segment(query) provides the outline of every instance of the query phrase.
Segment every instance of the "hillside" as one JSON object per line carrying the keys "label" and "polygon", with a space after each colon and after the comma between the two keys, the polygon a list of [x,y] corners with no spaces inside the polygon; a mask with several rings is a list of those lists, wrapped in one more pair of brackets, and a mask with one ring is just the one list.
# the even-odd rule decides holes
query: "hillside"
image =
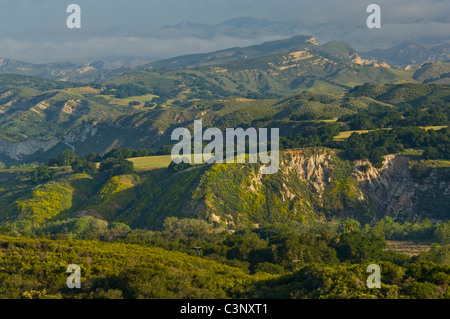
{"label": "hillside", "polygon": [[[214,99],[232,96],[252,98],[277,98],[298,93],[305,90],[320,93],[344,93],[358,84],[369,83],[393,83],[416,82],[411,71],[392,69],[385,63],[373,60],[365,60],[360,58],[356,51],[344,42],[331,42],[320,46],[313,38],[300,36],[286,40],[270,42],[252,47],[233,49],[206,54],[179,57],[149,65],[146,72],[140,71],[128,72],[109,83],[114,84],[134,83],[138,85],[154,87],[154,93],[169,99],[176,99],[182,96],[195,99]],[[177,66],[181,67],[173,70]]]}
{"label": "hillside", "polygon": [[[50,5],[43,16],[36,6],[13,5],[2,14],[16,24],[3,35],[4,56],[47,62],[52,56],[75,59],[38,64],[0,57],[0,299],[153,299],[167,318],[194,317],[248,316],[284,317],[269,299],[450,299],[450,43],[440,30],[448,20],[442,3],[430,6],[404,5],[400,11],[383,9],[383,28],[370,26],[370,19],[379,20],[379,9],[356,5],[342,8],[341,4],[293,3],[285,9],[275,2],[264,8],[250,3],[182,3],[142,1],[88,5],[85,0],[80,28],[80,5],[66,7],[67,29],[63,20],[65,5]],[[185,22],[154,29],[162,23],[176,23],[181,16],[206,23]],[[240,13],[280,18],[284,21],[240,17]],[[77,279],[78,268],[82,286],[71,287],[70,280]],[[130,308],[115,303],[109,310],[121,309],[130,314]],[[413,17],[419,7],[424,17]],[[179,299],[178,303],[165,302],[161,299]],[[221,16],[235,17],[220,23]],[[11,302],[14,312],[22,310]]]}
{"label": "hillside", "polygon": [[133,108],[126,105],[111,104],[107,97],[103,98],[98,96],[99,90],[89,86],[46,80],[41,78],[17,75],[0,75],[0,110],[1,136],[9,141],[16,142],[31,138],[38,140],[47,140],[51,138],[61,137],[66,132],[87,121],[92,120],[100,121],[105,120],[112,120],[119,115],[132,112]]}
{"label": "hillside", "polygon": [[[39,225],[68,218],[77,218],[87,215],[140,228],[158,229],[170,217],[202,219],[220,228],[233,230],[265,224],[352,218],[365,223],[374,222],[388,216],[402,221],[425,217],[434,220],[447,220],[448,192],[449,129],[448,86],[433,84],[367,85],[355,87],[345,95],[330,95],[305,92],[299,95],[277,100],[246,100],[198,101],[193,105],[147,108],[137,107],[133,113],[102,122],[87,122],[65,133],[64,138],[42,141],[28,139],[20,142],[2,140],[3,158],[30,163],[32,158],[48,165],[14,167],[0,171],[1,186],[0,191],[0,221],[11,223],[26,221]],[[170,156],[145,159],[149,155],[168,155],[174,142],[170,140],[171,131],[180,126],[192,129],[193,120],[202,117],[204,127],[276,127],[280,129],[280,143],[283,153],[278,174],[261,176],[258,165],[196,165],[184,171],[169,169]],[[136,157],[130,167],[117,164],[125,158]],[[66,159],[54,158],[65,148]],[[117,150],[120,146],[137,150]]]}
{"label": "hillside", "polygon": [[[117,98],[99,89],[84,87],[40,91],[20,86],[4,87],[0,108],[5,111],[0,117],[0,122],[4,123],[0,131],[0,162],[11,164],[37,161],[44,162],[64,149],[72,149],[82,156],[91,153],[103,154],[117,147],[124,147],[138,149],[144,148],[158,150],[165,145],[171,145],[170,134],[176,128],[181,126],[191,128],[194,119],[203,118],[203,127],[217,127],[223,129],[229,127],[247,127],[251,125],[280,128],[280,134],[284,137],[301,133],[311,126],[317,126],[324,121],[343,118],[336,122],[342,131],[364,130],[394,125],[388,118],[394,113],[399,122],[402,116],[409,120],[398,123],[402,126],[448,126],[448,104],[449,88],[445,85],[401,84],[403,85],[370,85],[360,86],[344,95],[331,95],[306,92],[282,99],[272,99],[256,100],[233,98],[207,101],[195,100],[176,103],[176,101],[145,107],[143,101],[153,100],[154,95],[133,96],[126,98]],[[383,123],[368,124],[360,117],[367,117],[374,121],[377,116],[384,117]],[[129,102],[141,99],[135,106],[129,106]],[[436,108],[428,108],[432,103]],[[345,123],[350,123],[349,127],[345,127]]]}
{"label": "hillside", "polygon": [[[367,259],[359,263],[345,263],[345,258],[350,261],[351,256],[346,256],[341,263],[336,254],[342,259],[346,243],[334,248],[323,246],[326,242],[323,237],[316,240],[304,235],[297,237],[291,235],[280,242],[279,255],[284,254],[295,256],[297,248],[307,255],[322,255],[332,266],[321,263],[296,266],[287,273],[270,274],[266,271],[281,270],[281,266],[262,261],[256,273],[250,274],[236,267],[240,263],[236,258],[232,267],[214,260],[213,254],[204,257],[190,256],[185,253],[173,252],[146,244],[137,244],[118,242],[102,242],[90,240],[51,240],[39,238],[20,238],[0,235],[0,297],[6,299],[218,299],[241,298],[245,299],[276,298],[292,299],[303,298],[361,299],[448,298],[448,282],[449,266],[422,260],[414,261],[406,255],[378,250],[377,262],[386,270],[383,277],[382,289],[370,289],[365,286]],[[81,268],[81,289],[67,290],[67,266],[75,263]],[[342,240],[361,241],[361,237],[356,232],[342,234]],[[167,314],[176,315],[181,311],[174,307],[166,310]],[[246,238],[259,245],[258,236]],[[421,258],[435,255],[435,253],[423,253]],[[229,252],[240,252],[233,247]],[[301,245],[292,244],[297,240]],[[363,242],[369,248],[368,241]],[[256,249],[250,252],[262,252]]]}
{"label": "hillside", "polygon": [[446,62],[439,62],[437,63],[426,63],[421,66],[415,73],[413,77],[414,79],[423,83],[428,83],[432,82],[445,84],[446,83],[448,84],[450,80],[450,63]]}
{"label": "hillside", "polygon": [[219,64],[235,60],[250,59],[286,52],[291,52],[305,49],[314,45],[318,45],[317,41],[311,36],[306,36],[300,35],[284,40],[270,41],[265,43],[246,47],[236,48],[232,48],[209,53],[188,55],[154,62],[140,67],[142,69],[147,69],[151,70],[156,69],[181,69],[187,67],[191,68],[206,65]]}
{"label": "hillside", "polygon": [[415,172],[417,163],[406,155],[388,155],[380,168],[375,167],[367,160],[343,160],[336,155],[337,151],[323,148],[287,151],[283,153],[279,172],[273,175],[262,176],[258,164],[223,164],[195,166],[183,172],[175,173],[165,168],[140,170],[133,174],[105,178],[104,174],[72,174],[70,168],[62,168],[52,180],[37,186],[29,180],[29,174],[1,174],[3,181],[0,196],[1,207],[0,220],[10,223],[29,221],[37,225],[64,219],[89,215],[110,222],[119,222],[127,224],[134,228],[159,229],[167,217],[192,218],[204,220],[216,227],[235,230],[250,227],[265,227],[274,223],[311,222],[315,220],[354,219],[364,223],[376,221],[388,216],[398,220],[412,220],[426,217],[436,220],[448,220],[449,166],[448,161],[442,161],[437,165],[429,161],[428,168],[419,175]]}
{"label": "hillside", "polygon": [[0,58],[0,74],[14,74],[30,76],[36,76],[52,80],[76,82],[82,82],[86,83],[91,82],[98,82],[113,78],[127,71],[131,70],[140,63],[136,63],[123,65],[119,63],[110,63],[103,61],[81,62],[62,61],[40,64],[29,63],[12,59],[8,59]]}
{"label": "hillside", "polygon": [[[166,298],[185,299],[246,298],[418,298],[449,298],[448,212],[450,164],[446,161],[420,161],[429,168],[417,176],[411,156],[397,155],[386,156],[382,167],[376,168],[368,161],[350,161],[339,159],[337,151],[323,148],[284,151],[280,171],[275,175],[260,176],[259,165],[227,164],[199,165],[177,172],[167,168],[143,169],[131,174],[109,176],[102,172],[81,174],[66,166],[53,167],[54,173],[50,180],[36,184],[25,169],[0,172],[2,183],[0,193],[0,258],[0,298],[47,299],[72,298],[79,299]],[[382,289],[370,289],[364,284],[367,277],[366,267],[374,262],[382,267]],[[82,289],[70,290],[66,288],[66,267],[70,264],[80,265],[82,274]],[[405,250],[403,240],[409,240],[408,251],[421,249],[412,256],[397,252]],[[386,246],[385,239],[396,240],[396,247]]]}
{"label": "hillside", "polygon": [[361,56],[368,59],[379,59],[391,64],[400,66],[415,65],[420,65],[426,62],[448,61],[450,57],[450,44],[446,41],[434,44],[428,44],[410,41],[385,49],[376,49],[365,52],[361,52]]}
{"label": "hillside", "polygon": [[[189,298],[232,298],[239,289],[257,280],[267,278],[270,276],[249,276],[239,269],[230,267],[216,262],[197,258],[177,252],[169,252],[160,248],[118,243],[101,243],[93,241],[61,241],[22,239],[0,235],[1,246],[0,251],[0,297],[16,299],[44,299],[79,298],[121,299],[154,298],[158,299]],[[81,291],[75,292],[66,288],[67,275],[66,270],[68,264],[78,264],[82,270]],[[32,273],[27,273],[21,266],[34,264]],[[40,254],[44,263],[35,264],[36,254]],[[22,257],[19,261],[17,253]]]}
{"label": "hillside", "polygon": [[[250,298],[449,298],[450,271],[449,244],[450,224],[448,210],[450,195],[449,105],[450,87],[441,83],[367,84],[356,86],[344,94],[327,94],[307,92],[276,99],[248,99],[231,97],[224,99],[152,101],[162,97],[149,89],[152,85],[122,76],[114,85],[94,87],[63,83],[32,77],[3,75],[2,120],[0,179],[0,298],[30,299],[81,298],[174,298],[179,299]],[[173,165],[170,155],[170,134],[177,126],[192,129],[193,121],[202,117],[204,127],[264,127],[280,129],[281,162],[279,171],[272,175],[261,175],[261,164],[215,164]],[[80,264],[82,271],[82,290],[66,289],[67,264]],[[368,289],[366,267],[374,262],[383,268],[381,289]],[[337,42],[327,49],[330,59],[350,59],[348,46]],[[153,82],[168,85],[162,74]],[[232,61],[237,69],[243,61]]]}
{"label": "hillside", "polygon": [[[66,61],[43,64],[34,64],[8,59],[0,59],[0,73],[11,73],[41,77],[53,80],[79,82],[85,83],[110,81],[125,74],[125,78],[130,77],[126,73],[141,74],[137,71],[153,71],[146,74],[144,82],[151,81],[156,77],[160,78],[155,82],[172,82],[173,89],[178,87],[177,82],[181,81],[191,88],[209,91],[208,86],[212,88],[216,86],[223,87],[222,96],[229,94],[242,96],[250,94],[266,95],[281,95],[290,94],[297,89],[305,89],[327,93],[341,92],[355,85],[354,83],[362,84],[366,82],[392,83],[412,80],[409,72],[393,70],[381,59],[364,60],[360,58],[354,49],[344,42],[331,42],[321,45],[311,36],[298,35],[287,39],[266,42],[252,46],[231,48],[208,53],[185,55],[146,64],[139,62],[122,65],[100,61],[81,63],[74,63]],[[204,77],[208,85],[201,85],[197,80],[203,81]],[[185,72],[185,68],[197,70],[195,72]],[[290,90],[282,90],[283,86],[289,86]],[[180,72],[168,72],[168,70],[177,70]],[[236,20],[229,25],[241,22]],[[228,70],[227,74],[223,74],[224,70]],[[317,80],[318,84],[310,83]],[[301,82],[307,82],[302,87]]]}

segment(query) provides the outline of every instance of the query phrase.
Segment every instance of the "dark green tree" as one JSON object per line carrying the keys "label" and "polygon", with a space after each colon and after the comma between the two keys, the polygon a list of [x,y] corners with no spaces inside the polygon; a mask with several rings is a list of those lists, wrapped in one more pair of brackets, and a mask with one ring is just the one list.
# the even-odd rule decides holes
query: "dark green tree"
{"label": "dark green tree", "polygon": [[54,177],[54,173],[52,169],[51,169],[46,165],[42,165],[44,166],[39,166],[38,168],[34,169],[31,176],[31,180],[36,184],[40,184],[46,182],[50,180]]}

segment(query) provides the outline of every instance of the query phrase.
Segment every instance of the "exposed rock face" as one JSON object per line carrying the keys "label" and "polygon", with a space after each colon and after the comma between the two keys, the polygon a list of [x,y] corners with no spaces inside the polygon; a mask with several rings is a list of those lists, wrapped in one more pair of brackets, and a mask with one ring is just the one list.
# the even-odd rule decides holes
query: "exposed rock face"
{"label": "exposed rock face", "polygon": [[398,156],[390,155],[385,157],[385,161],[383,166],[380,170],[375,168],[367,161],[356,161],[355,166],[366,165],[370,168],[365,173],[357,170],[355,172],[356,177],[365,194],[372,202],[376,204],[378,215],[387,214],[397,217],[403,214],[412,215],[416,213],[414,201],[414,197],[416,193],[420,188],[418,184],[413,181],[408,167],[409,163],[409,158],[404,156]]}
{"label": "exposed rock face", "polygon": [[[14,142],[0,138],[0,155],[5,155],[14,160],[19,161],[35,161],[34,156],[39,156],[39,161],[49,159],[59,152],[62,144],[67,146],[80,155],[85,155],[92,153],[103,154],[117,147],[140,148],[158,148],[165,143],[169,137],[162,131],[154,131],[120,123],[107,123],[92,122],[79,125],[63,136],[44,141],[30,138],[20,142]],[[82,104],[80,104],[74,112],[78,112]]]}
{"label": "exposed rock face", "polygon": [[17,160],[21,160],[25,156],[33,154],[39,151],[43,151],[44,152],[49,150],[58,144],[61,141],[57,138],[53,138],[49,140],[45,141],[41,141],[32,139],[28,139],[24,141],[18,142],[12,142],[4,139],[0,137],[0,153],[8,156],[13,159]]}
{"label": "exposed rock face", "polygon": [[95,136],[98,130],[98,128],[95,123],[90,123],[92,124],[87,124],[79,126],[73,130],[68,134],[64,140],[65,143],[72,143],[76,142],[80,143],[91,137]]}
{"label": "exposed rock face", "polygon": [[432,211],[432,207],[425,208],[422,203],[428,200],[428,194],[435,198],[435,204],[440,205],[444,209],[450,198],[450,181],[445,179],[437,168],[431,169],[427,177],[421,182],[419,182],[411,176],[411,172],[409,168],[410,159],[405,156],[400,156],[390,155],[385,157],[385,161],[383,167],[379,170],[371,166],[367,173],[358,172],[357,177],[366,196],[376,205],[377,209],[378,217],[389,215],[398,218],[424,216],[435,217]]}
{"label": "exposed rock face", "polygon": [[81,143],[90,138],[96,135],[98,129],[95,123],[90,123],[79,126],[73,130],[63,139],[55,137],[48,140],[36,140],[31,138],[18,142],[12,142],[0,137],[0,154],[3,154],[15,160],[23,160],[27,156],[32,155],[38,152],[47,152],[60,143],[66,144],[74,150],[75,150],[71,143]]}
{"label": "exposed rock face", "polygon": [[[267,186],[279,199],[270,196],[269,200],[277,205],[268,213],[278,214],[278,209],[283,209],[286,216],[311,216],[319,218],[326,216],[358,219],[360,208],[369,207],[371,213],[363,218],[374,220],[388,215],[398,219],[426,217],[436,220],[450,219],[448,208],[450,197],[450,181],[441,168],[433,168],[420,180],[412,176],[409,166],[411,160],[407,156],[395,155],[386,156],[382,168],[376,168],[368,161],[341,161],[333,150],[322,148],[286,151],[281,158],[280,171],[274,176],[262,176],[256,168],[245,171],[236,165],[236,171],[222,176],[221,183],[211,183],[210,193],[194,201],[194,210],[211,212],[214,221],[220,218],[224,221],[225,215],[217,212],[217,206],[222,211],[228,213],[233,208],[240,209],[241,205],[231,202],[240,197],[245,197],[244,204],[254,213],[267,208]],[[98,143],[100,149],[114,142],[115,136],[107,145],[105,135],[118,132],[116,127],[109,130],[95,122],[81,125],[74,129],[63,139],[54,138],[46,141],[28,139],[21,142],[12,142],[0,137],[0,153],[17,160],[22,159],[37,152],[46,152],[61,142],[75,149],[85,145]],[[232,189],[237,192],[235,197],[222,196],[221,184],[234,185]],[[160,130],[153,140],[164,137],[164,133]],[[344,177],[335,174],[337,170],[345,171]],[[138,131],[131,136],[138,140]],[[208,185],[207,175],[203,186]],[[267,178],[270,184],[265,184]],[[240,212],[236,211],[235,218]]]}
{"label": "exposed rock face", "polygon": [[310,39],[304,41],[307,42],[308,42],[314,45],[318,46],[319,44],[315,38],[314,37],[310,37]]}
{"label": "exposed rock face", "polygon": [[376,60],[373,60],[363,59],[356,53],[353,55],[349,57],[352,59],[352,62],[358,65],[371,66],[375,67],[379,67],[390,68],[390,65],[385,62]]}
{"label": "exposed rock face", "polygon": [[243,224],[256,224],[279,221],[286,222],[293,220],[352,218],[364,223],[376,222],[386,216],[390,216],[399,221],[412,219],[416,217],[426,217],[436,221],[450,219],[450,214],[446,212],[450,199],[450,181],[440,168],[432,168],[421,181],[413,176],[409,167],[410,157],[398,155],[389,155],[385,157],[384,165],[380,168],[376,168],[368,161],[348,161],[340,159],[334,150],[321,148],[285,151],[281,157],[280,170],[275,174],[262,176],[258,167],[221,164],[207,172],[196,186],[196,193],[185,210],[186,216],[198,216],[214,223],[221,223],[229,228]]}
{"label": "exposed rock face", "polygon": [[284,162],[284,168],[287,173],[292,171],[300,177],[300,179],[311,184],[318,193],[322,193],[324,191],[326,184],[330,182],[330,180],[324,172],[332,167],[331,160],[331,152],[320,149],[312,154],[308,154],[301,150],[295,151],[290,151],[286,152],[290,158]]}
{"label": "exposed rock face", "polygon": [[81,100],[77,100],[71,99],[69,100],[63,104],[62,111],[63,112],[67,114],[71,114],[75,112],[80,104],[81,104]]}
{"label": "exposed rock face", "polygon": [[[409,167],[410,157],[398,155],[387,155],[383,165],[380,169],[374,168],[369,161],[355,161],[351,162],[352,177],[355,179],[362,194],[361,200],[367,200],[374,206],[376,219],[381,218],[386,215],[401,219],[419,216],[427,216],[435,219],[433,212],[425,208],[423,203],[427,194],[435,199],[437,206],[442,205],[444,210],[450,198],[450,181],[441,176],[439,169],[431,169],[428,176],[421,182],[412,177]],[[301,150],[287,152],[289,159],[283,163],[282,168],[285,172],[294,172],[320,195],[332,181],[328,176],[327,171],[333,168],[332,151],[323,149],[316,149],[311,154],[311,149],[307,152]],[[359,168],[365,166],[364,171]]]}

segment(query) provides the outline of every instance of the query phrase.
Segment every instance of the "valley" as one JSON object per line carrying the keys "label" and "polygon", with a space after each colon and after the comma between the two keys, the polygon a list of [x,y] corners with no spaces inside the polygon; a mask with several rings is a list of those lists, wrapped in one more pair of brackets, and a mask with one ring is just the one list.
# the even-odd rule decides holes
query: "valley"
{"label": "valley", "polygon": [[[0,69],[13,73],[19,67],[30,71],[0,75],[0,297],[18,299],[53,298],[131,298],[270,298],[418,298],[449,298],[450,270],[450,161],[449,134],[450,108],[449,61],[433,61],[408,67],[392,65],[381,59],[364,58],[348,44],[339,40],[320,45],[312,36],[299,36],[252,46],[184,56],[117,69],[100,63],[96,67],[68,64],[26,65],[2,59]],[[203,161],[175,164],[170,154],[177,141],[170,136],[179,127],[194,137],[199,119],[203,128],[279,129],[279,170],[274,174],[262,174],[265,163],[207,163]],[[83,289],[70,291],[65,286],[67,264],[79,264],[83,270]],[[379,263],[383,271],[381,289],[370,289],[364,284],[368,264]],[[192,159],[197,159],[198,149],[192,149]]]}

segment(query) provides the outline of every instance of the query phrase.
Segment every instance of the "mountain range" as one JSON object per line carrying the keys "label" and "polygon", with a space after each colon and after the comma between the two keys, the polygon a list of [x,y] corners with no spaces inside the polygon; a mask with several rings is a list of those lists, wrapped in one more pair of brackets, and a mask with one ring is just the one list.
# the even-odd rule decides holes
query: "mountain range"
{"label": "mountain range", "polygon": [[[409,42],[390,48],[360,52],[346,41],[320,42],[332,33],[341,34],[349,26],[315,25],[320,38],[306,35],[297,24],[249,18],[239,18],[216,24],[183,23],[158,29],[159,36],[176,41],[177,37],[212,39],[241,39],[248,45],[157,60],[120,58],[90,62],[61,61],[42,65],[0,58],[0,298],[34,299],[67,298],[133,299],[152,298],[294,298],[298,299],[347,298],[450,298],[450,79],[449,42],[430,44]],[[230,128],[259,132],[279,132],[279,150],[271,138],[271,164],[230,162],[230,146],[222,145],[228,161],[209,163],[197,160],[197,122],[224,133],[228,145]],[[189,130],[196,146],[183,148],[183,157],[191,149],[196,162],[175,164],[172,155],[177,127]],[[82,273],[82,289],[69,289],[67,265],[78,266]],[[370,289],[367,269],[375,264],[382,269],[382,289]],[[255,144],[245,138],[245,160]],[[278,168],[273,174],[263,174],[268,165]],[[209,142],[202,132],[203,148]]]}
{"label": "mountain range", "polygon": [[428,44],[408,41],[387,49],[377,49],[359,53],[362,57],[370,59],[377,59],[385,61],[390,64],[402,66],[413,65],[420,65],[426,62],[450,61],[450,42],[448,41],[435,44]]}
{"label": "mountain range", "polygon": [[[356,86],[366,83],[442,83],[448,83],[450,71],[450,62],[426,63],[417,68],[397,68],[382,61],[363,59],[348,43],[335,41],[321,45],[312,36],[296,36],[285,40],[268,41],[263,44],[240,48],[233,48],[209,53],[183,56],[155,62],[120,67],[99,61],[89,64],[78,64],[63,62],[37,65],[10,60],[1,60],[0,71],[11,73],[33,74],[38,76],[0,74],[0,139],[1,161],[8,162],[47,159],[62,149],[70,147],[84,152],[105,152],[117,146],[137,147],[136,141],[157,149],[167,142],[167,129],[193,119],[194,114],[207,114],[209,110],[220,110],[213,105],[222,105],[221,100],[233,101],[258,99],[255,103],[264,105],[263,98],[270,104],[275,100],[309,91],[322,94],[344,94]],[[75,79],[85,81],[104,78],[104,83],[78,84],[65,80]],[[135,130],[145,132],[140,139],[134,139]]]}
{"label": "mountain range", "polygon": [[[206,38],[220,35],[238,38],[267,39],[275,39],[264,43],[243,47],[238,47],[200,54],[194,54],[159,60],[149,64],[150,58],[141,58],[119,57],[115,59],[80,62],[62,61],[40,64],[36,64],[10,59],[0,59],[0,73],[10,73],[37,76],[55,80],[87,83],[108,81],[133,70],[152,69],[174,69],[219,64],[235,60],[252,59],[281,53],[291,52],[304,48],[307,41],[321,47],[316,39],[310,36],[293,36],[304,30],[300,27],[296,27],[289,23],[275,22],[263,19],[245,18],[237,18],[215,25],[198,24],[186,22],[161,28],[165,32],[164,37],[170,37],[172,33],[180,38],[184,33],[188,36],[202,37]],[[450,44],[446,41],[429,44],[409,41],[386,49],[377,49],[357,52],[363,59],[376,61],[380,64],[402,67],[419,67],[426,62],[444,62],[449,60]],[[208,34],[202,34],[199,30],[202,30]],[[242,30],[246,30],[244,35]]]}
{"label": "mountain range", "polygon": [[160,37],[192,37],[204,39],[210,39],[223,37],[227,37],[241,39],[257,39],[273,37],[289,37],[300,33],[304,31],[303,27],[292,22],[278,21],[274,21],[266,19],[259,19],[251,17],[239,17],[216,24],[196,23],[187,21],[172,25],[163,26],[154,34]]}

